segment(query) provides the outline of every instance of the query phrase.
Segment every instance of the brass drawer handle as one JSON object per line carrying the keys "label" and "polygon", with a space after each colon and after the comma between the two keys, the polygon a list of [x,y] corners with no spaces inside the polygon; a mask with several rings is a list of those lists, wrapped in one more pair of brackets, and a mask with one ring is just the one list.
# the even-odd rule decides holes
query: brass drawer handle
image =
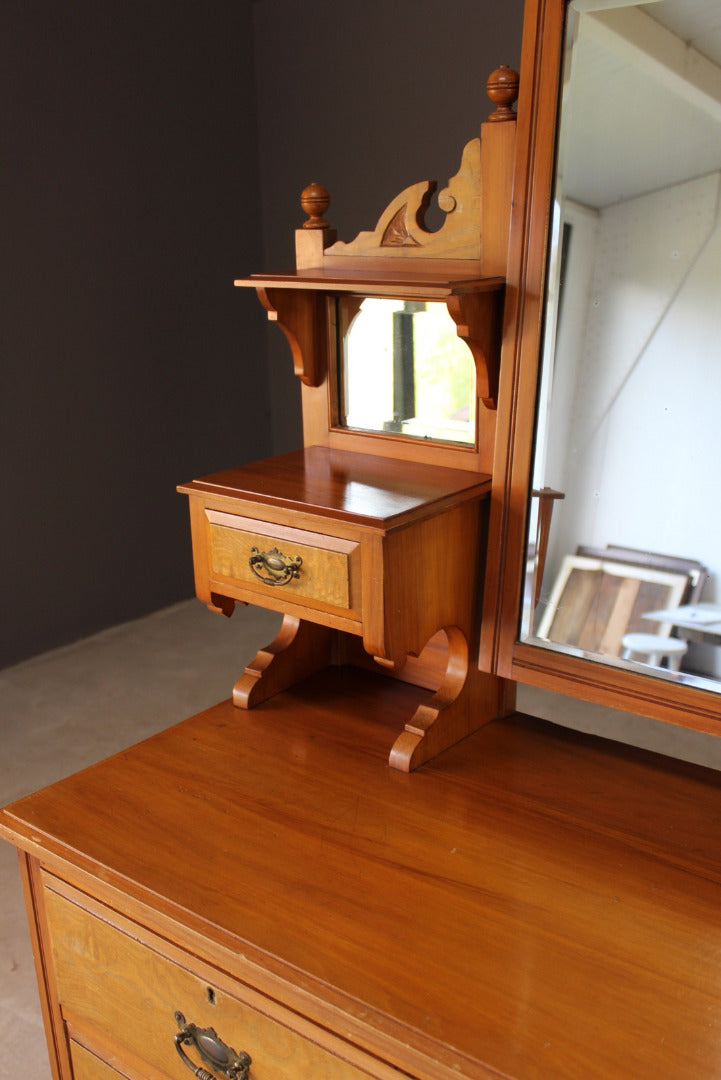
{"label": "brass drawer handle", "polygon": [[273,586],[280,586],[288,584],[291,580],[299,578],[302,560],[300,556],[292,557],[281,553],[277,547],[265,552],[260,552],[257,547],[252,547],[249,562],[250,569],[257,578],[266,584]]}
{"label": "brass drawer handle", "polygon": [[175,1012],[175,1020],[182,1028],[174,1037],[174,1043],[181,1059],[199,1080],[216,1080],[215,1076],[203,1068],[194,1064],[183,1049],[184,1044],[194,1045],[203,1061],[213,1069],[222,1073],[231,1080],[248,1080],[248,1071],[251,1064],[251,1057],[243,1051],[238,1053],[223,1043],[213,1028],[198,1028],[194,1023],[187,1023],[181,1012]]}

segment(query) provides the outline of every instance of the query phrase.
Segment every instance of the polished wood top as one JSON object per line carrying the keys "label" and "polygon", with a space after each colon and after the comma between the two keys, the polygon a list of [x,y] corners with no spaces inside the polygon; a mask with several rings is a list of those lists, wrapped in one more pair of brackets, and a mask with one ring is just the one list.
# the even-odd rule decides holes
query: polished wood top
{"label": "polished wood top", "polygon": [[254,274],[234,281],[234,285],[259,288],[305,289],[338,292],[358,292],[375,296],[438,299],[469,292],[500,292],[506,287],[502,277],[480,277],[479,264],[469,260],[438,260],[434,262],[427,260],[425,266],[409,265],[408,259],[395,259],[396,266],[390,266],[388,259],[363,259],[360,266],[347,258],[326,256],[325,267],[299,270],[286,273]]}
{"label": "polished wood top", "polygon": [[387,528],[405,525],[468,499],[479,498],[490,491],[490,477],[483,474],[313,446],[204,477],[179,486],[178,491],[187,494],[199,493],[258,502],[263,504],[339,518],[358,524]]}
{"label": "polished wood top", "polygon": [[429,1076],[512,1077],[522,1080],[703,1080],[721,1073],[721,779],[717,774],[519,717],[491,723],[411,776],[386,766],[388,731],[422,690],[347,669],[332,669],[246,714],[225,703],[21,802],[0,813],[0,832],[62,873],[94,875],[98,893],[112,887],[239,958],[254,960],[347,1014],[349,1032],[365,1024],[364,1045],[373,1052],[374,1031],[396,1040],[400,1056],[429,1055]]}

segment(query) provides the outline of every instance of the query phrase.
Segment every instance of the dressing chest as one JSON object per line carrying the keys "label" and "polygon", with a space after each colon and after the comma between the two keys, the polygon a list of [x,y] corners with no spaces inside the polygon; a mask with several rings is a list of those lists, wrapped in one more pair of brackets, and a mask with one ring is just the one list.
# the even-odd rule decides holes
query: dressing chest
{"label": "dressing chest", "polygon": [[[386,767],[387,741],[420,692],[409,685],[339,667],[307,680],[248,713],[238,738],[236,709],[229,701],[17,804],[2,814],[2,831],[21,847],[51,1048],[60,1076],[84,1080],[181,1080],[189,1074],[174,1042],[188,1025],[214,1030],[212,1052],[250,1056],[250,1078],[524,1078],[693,1078],[716,1075],[721,1051],[719,783],[714,774],[519,717],[492,723],[410,775]],[[191,1041],[180,1046],[190,1061],[214,1076],[243,1075],[212,1068]]]}
{"label": "dressing chest", "polygon": [[[304,446],[292,453],[189,480],[178,488],[189,505],[197,597],[226,617],[236,605],[257,604],[283,615],[279,635],[241,670],[226,702],[0,811],[0,835],[18,848],[54,1080],[259,1080],[652,1080],[700,1080],[721,1074],[721,784],[717,774],[518,715],[508,642],[518,626],[531,426],[521,423],[534,396],[544,271],[553,138],[565,2],[527,0],[520,99],[515,74],[500,67],[488,84],[494,109],[438,200],[446,221],[433,233],[423,223],[433,185],[415,183],[390,203],[373,230],[342,244],[324,218],[330,197],[318,183],[304,189],[294,272],[243,277],[285,335],[302,388]],[[589,696],[590,683],[568,664],[569,689]],[[617,682],[630,697],[639,683],[618,669]],[[543,664],[525,660],[543,686]]]}

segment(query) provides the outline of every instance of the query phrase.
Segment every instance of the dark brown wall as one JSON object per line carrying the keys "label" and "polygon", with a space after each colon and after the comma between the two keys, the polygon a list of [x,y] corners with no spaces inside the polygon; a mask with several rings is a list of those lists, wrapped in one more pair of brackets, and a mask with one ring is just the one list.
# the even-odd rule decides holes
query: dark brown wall
{"label": "dark brown wall", "polygon": [[329,216],[344,239],[374,225],[385,204],[410,182],[433,177],[444,183],[457,169],[462,148],[489,110],[483,83],[500,61],[518,65],[523,0],[318,0],[311,6],[294,0],[72,0],[5,0],[0,16],[2,280],[0,284],[1,666],[193,595],[186,506],[173,489],[177,481],[270,453],[300,442],[299,394],[285,343],[277,329],[268,334],[255,296],[232,288],[232,277],[258,269],[291,266],[300,189],[317,178],[333,195]]}
{"label": "dark brown wall", "polygon": [[261,258],[250,0],[72,0],[6,0],[0,18],[2,281],[0,285],[0,566],[0,666],[193,595],[186,506],[173,486],[203,472],[269,452],[264,325],[255,300],[232,289],[233,276]]}
{"label": "dark brown wall", "polygon": [[[260,0],[254,6],[260,142],[260,170],[263,205],[265,268],[287,268],[293,261],[293,230],[305,220],[297,199],[304,186],[315,179],[328,188],[332,201],[327,217],[346,241],[362,229],[372,229],[388,202],[409,184],[426,179],[438,179],[441,187],[457,170],[463,145],[479,133],[479,125],[491,109],[485,90],[486,77],[501,63],[519,67],[524,0],[317,0],[311,6],[294,0]],[[298,387],[292,375],[289,351],[277,330],[269,336],[274,445],[278,451],[295,446],[301,438]]]}

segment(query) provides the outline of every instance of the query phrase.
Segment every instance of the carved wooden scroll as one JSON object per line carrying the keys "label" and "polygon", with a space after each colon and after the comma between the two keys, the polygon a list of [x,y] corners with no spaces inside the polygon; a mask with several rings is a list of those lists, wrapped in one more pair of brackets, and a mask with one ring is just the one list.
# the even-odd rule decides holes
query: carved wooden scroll
{"label": "carved wooden scroll", "polygon": [[429,257],[479,260],[481,240],[480,194],[481,190],[481,139],[476,137],[466,145],[458,172],[438,196],[438,204],[447,215],[440,230],[432,232],[425,225],[424,216],[436,186],[435,181],[423,181],[406,188],[386,208],[373,231],[362,232],[351,242],[336,242],[325,251],[328,256],[388,255],[395,257]]}
{"label": "carved wooden scroll", "polygon": [[502,274],[505,267],[508,221],[510,210],[510,172],[514,141],[515,115],[513,108],[518,92],[518,75],[511,69],[502,64],[487,80],[487,93],[496,107],[481,128],[481,138],[473,138],[464,148],[459,169],[438,195],[438,206],[446,214],[442,226],[433,232],[425,225],[425,215],[437,186],[435,180],[420,181],[404,189],[386,208],[372,231],[362,231],[350,242],[338,241],[322,216],[330,202],[328,192],[315,182],[303,191],[301,202],[309,218],[296,234],[297,264],[298,270],[319,266],[340,268],[345,259],[364,257],[459,260],[481,264],[484,275]]}

